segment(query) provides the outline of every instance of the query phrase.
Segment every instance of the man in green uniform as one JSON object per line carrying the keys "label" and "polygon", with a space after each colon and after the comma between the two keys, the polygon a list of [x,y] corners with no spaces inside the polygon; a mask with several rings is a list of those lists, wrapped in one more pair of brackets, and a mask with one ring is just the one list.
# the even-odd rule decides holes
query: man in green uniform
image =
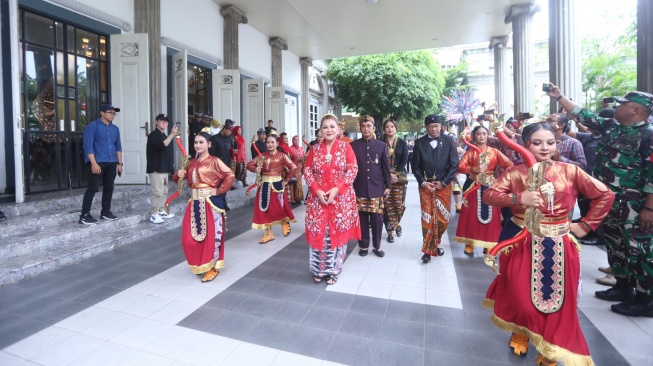
{"label": "man in green uniform", "polygon": [[[601,300],[621,302],[611,306],[612,311],[627,316],[640,316],[653,317],[653,257],[651,241],[653,237],[652,227],[653,221],[653,127],[649,121],[653,108],[653,95],[637,91],[614,99],[619,105],[616,110],[614,119],[598,117],[574,103],[562,95],[559,88],[551,84],[549,95],[557,100],[568,113],[576,114],[584,125],[602,133],[603,137],[597,147],[594,171],[595,177],[607,185],[615,194],[615,200],[610,212],[605,218],[602,229],[604,238],[611,260],[612,271],[617,281],[616,285],[606,291],[598,291],[594,294]],[[636,296],[631,296],[634,288]]]}

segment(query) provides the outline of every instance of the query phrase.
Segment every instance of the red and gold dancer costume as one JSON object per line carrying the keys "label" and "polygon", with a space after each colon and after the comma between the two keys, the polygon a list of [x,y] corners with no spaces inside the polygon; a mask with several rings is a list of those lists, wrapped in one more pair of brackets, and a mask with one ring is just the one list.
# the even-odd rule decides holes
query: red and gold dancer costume
{"label": "red and gold dancer costume", "polygon": [[[329,154],[324,141],[313,145],[307,156],[304,171],[304,177],[309,190],[305,219],[306,233],[306,240],[310,248],[309,268],[315,277],[336,276],[341,272],[349,240],[357,240],[361,238],[360,222],[353,183],[357,175],[358,169],[356,157],[350,145],[336,139],[333,143]],[[338,186],[338,193],[331,204],[325,205],[321,203],[316,195],[318,190],[326,192]]]}
{"label": "red and gold dancer costume", "polygon": [[[235,177],[231,170],[221,171],[219,164],[219,158],[212,156],[208,156],[199,162],[199,158],[191,159],[186,171],[186,178],[191,191],[191,198],[188,203],[182,225],[182,247],[191,271],[195,274],[205,273],[214,268],[218,270],[224,267],[224,248],[226,221],[224,195],[234,183]],[[178,181],[176,173],[173,180]]]}
{"label": "red and gold dancer costume", "polygon": [[[469,175],[464,187],[462,208],[455,236],[453,240],[465,244],[465,253],[472,254],[474,246],[490,249],[497,243],[501,230],[501,209],[497,207],[491,207],[481,201],[483,193],[492,185],[494,180],[493,173],[498,164],[507,169],[513,165],[511,161],[497,149],[487,146],[479,153],[476,149],[470,148],[463,156],[459,164],[458,172]],[[481,173],[472,173],[473,167],[481,167]]]}
{"label": "red and gold dancer costume", "polygon": [[261,182],[258,188],[254,205],[254,213],[252,223],[252,229],[266,230],[264,236],[259,243],[263,244],[275,239],[270,226],[279,224],[282,225],[284,236],[290,235],[290,222],[297,222],[290,207],[284,188],[282,175],[285,167],[288,171],[288,176],[295,176],[297,168],[285,153],[278,151],[271,152],[267,151],[260,156],[254,159],[247,164],[247,169],[255,173],[257,167],[261,166]]}
{"label": "red and gold dancer costume", "polygon": [[[549,363],[543,358],[561,362],[568,366],[594,364],[578,320],[577,307],[579,294],[580,266],[580,248],[576,241],[569,233],[568,213],[573,211],[576,198],[579,192],[591,199],[590,212],[578,223],[584,232],[595,230],[609,211],[614,198],[614,194],[575,165],[548,161],[536,163],[529,151],[522,147],[514,146],[529,163],[511,167],[483,194],[483,202],[495,207],[511,207],[514,213],[513,219],[505,224],[498,243],[485,258],[487,264],[496,266],[495,255],[502,251],[499,260],[500,273],[489,287],[483,306],[493,310],[492,321],[500,329],[511,332],[510,346],[514,353],[523,356],[527,351],[529,338],[540,353],[537,364]],[[539,190],[542,195],[543,202],[537,210],[520,205],[522,192]]]}
{"label": "red and gold dancer costume", "polygon": [[247,185],[246,180],[247,168],[246,170],[247,158],[247,153],[244,139],[242,135],[242,129],[239,125],[233,128],[233,135],[235,140],[235,144],[236,150],[234,155],[235,165],[236,163],[234,172],[237,180],[242,182],[244,187],[248,186]]}
{"label": "red and gold dancer costume", "polygon": [[296,175],[297,181],[292,183],[293,189],[294,202],[300,204],[304,196],[303,189],[302,175],[303,175],[305,157],[306,153],[299,143],[299,136],[294,136],[292,140],[293,143],[290,147],[294,153],[292,156],[293,162],[297,167],[297,171]]}

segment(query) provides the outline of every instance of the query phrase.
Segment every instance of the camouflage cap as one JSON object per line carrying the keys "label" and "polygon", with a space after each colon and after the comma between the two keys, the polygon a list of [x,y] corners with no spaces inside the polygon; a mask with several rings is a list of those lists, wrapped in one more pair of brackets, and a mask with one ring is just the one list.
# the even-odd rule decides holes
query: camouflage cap
{"label": "camouflage cap", "polygon": [[632,102],[642,105],[650,111],[653,111],[653,95],[651,94],[639,91],[628,92],[624,97],[614,97],[615,101],[619,103]]}

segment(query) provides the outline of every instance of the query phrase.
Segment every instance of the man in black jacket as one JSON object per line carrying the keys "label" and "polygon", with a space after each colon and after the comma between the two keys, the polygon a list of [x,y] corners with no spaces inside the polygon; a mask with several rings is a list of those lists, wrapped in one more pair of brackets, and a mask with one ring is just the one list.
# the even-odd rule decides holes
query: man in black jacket
{"label": "man in black jacket", "polygon": [[166,136],[169,121],[167,115],[163,114],[159,114],[156,118],[156,128],[148,136],[146,150],[146,155],[147,165],[146,169],[152,189],[152,193],[150,215],[151,213],[150,221],[155,224],[163,223],[165,219],[174,217],[174,214],[169,214],[164,211],[164,206],[168,189],[168,183],[169,173],[173,171],[172,157],[170,148],[172,140],[179,134],[179,127],[175,125],[170,134]]}
{"label": "man in black jacket", "polygon": [[265,141],[266,133],[264,128],[260,128],[257,132],[257,136],[258,138],[251,147],[251,153],[252,159],[257,157],[258,153],[254,147],[254,144],[262,154],[264,152],[267,150],[265,143]]}
{"label": "man in black jacket", "polygon": [[416,140],[411,163],[414,175],[419,185],[420,201],[422,213],[423,252],[422,261],[427,264],[433,256],[443,256],[444,250],[440,247],[441,237],[445,232],[449,222],[449,211],[451,206],[452,184],[458,169],[459,159],[455,141],[451,136],[440,133],[443,120],[441,115],[431,114],[425,118],[425,124],[428,134]]}

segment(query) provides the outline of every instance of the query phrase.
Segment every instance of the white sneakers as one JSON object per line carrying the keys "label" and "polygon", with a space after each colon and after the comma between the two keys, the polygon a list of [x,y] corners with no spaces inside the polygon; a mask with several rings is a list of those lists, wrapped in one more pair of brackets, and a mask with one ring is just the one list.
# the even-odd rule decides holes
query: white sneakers
{"label": "white sneakers", "polygon": [[169,213],[171,214],[166,213],[165,211],[161,210],[156,214],[151,216],[150,218],[150,222],[157,224],[163,223],[165,221],[162,219],[169,219],[174,217],[176,215]]}
{"label": "white sneakers", "polygon": [[150,217],[150,222],[151,222],[155,224],[159,224],[164,222],[164,220],[162,218],[159,214],[155,214]]}

